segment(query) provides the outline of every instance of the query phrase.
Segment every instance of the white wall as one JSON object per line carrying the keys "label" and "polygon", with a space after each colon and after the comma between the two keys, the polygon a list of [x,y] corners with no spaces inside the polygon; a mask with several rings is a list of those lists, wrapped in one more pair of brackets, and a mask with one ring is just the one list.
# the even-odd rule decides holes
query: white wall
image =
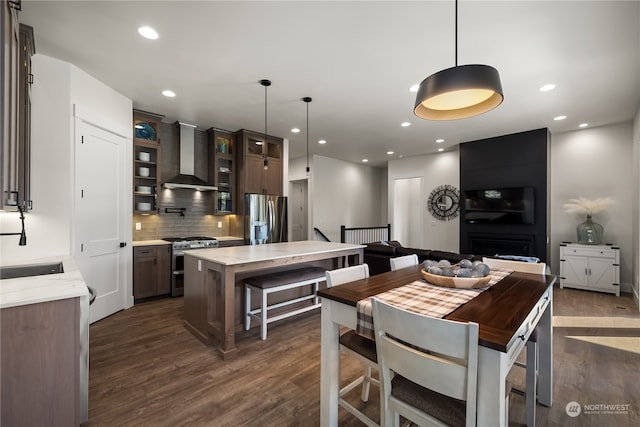
{"label": "white wall", "polygon": [[[382,214],[381,207],[387,203],[382,201],[387,199],[386,186],[382,182],[384,171],[379,168],[355,164],[331,158],[314,155],[310,161],[311,172],[308,177],[309,187],[309,220],[310,228],[317,227],[332,241],[340,242],[340,225],[353,226],[351,227],[382,225],[386,224],[386,215]],[[306,159],[297,158],[289,161],[289,180],[307,179],[306,169]],[[313,237],[313,232],[308,235]]]}
{"label": "white wall", "polygon": [[632,284],[633,246],[632,232],[633,228],[633,151],[632,122],[617,124],[552,135],[551,148],[551,174],[550,211],[551,233],[551,271],[558,274],[559,244],[563,241],[577,241],[575,227],[587,217],[583,215],[569,214],[563,211],[563,206],[569,199],[581,197],[592,198],[611,197],[615,203],[607,211],[592,215],[593,220],[604,226],[604,242],[618,245],[621,250],[621,265],[620,274],[621,284]]}
{"label": "white wall", "polygon": [[[73,106],[79,104],[112,126],[131,130],[132,116],[132,102],[76,67],[68,63],[36,53],[32,59],[35,78],[32,90],[31,190],[33,210],[26,215],[27,246],[19,247],[16,239],[5,238],[1,239],[2,261],[5,265],[13,261],[28,260],[37,258],[72,254],[71,244],[73,209],[73,153],[74,129]],[[17,214],[3,213],[0,218],[3,231],[14,230],[18,225]]]}
{"label": "white wall", "polygon": [[[395,198],[394,189],[394,181],[399,179],[414,178],[422,178],[422,190],[413,207],[423,218],[424,229],[416,234],[420,242],[419,248],[434,249],[457,252],[459,251],[459,217],[448,221],[439,221],[428,212],[427,201],[432,190],[439,185],[451,185],[459,189],[459,151],[455,150],[429,155],[419,156],[389,161],[388,168],[389,220],[392,226],[392,235],[394,229],[393,206],[392,202]],[[400,242],[408,247],[408,243]]]}

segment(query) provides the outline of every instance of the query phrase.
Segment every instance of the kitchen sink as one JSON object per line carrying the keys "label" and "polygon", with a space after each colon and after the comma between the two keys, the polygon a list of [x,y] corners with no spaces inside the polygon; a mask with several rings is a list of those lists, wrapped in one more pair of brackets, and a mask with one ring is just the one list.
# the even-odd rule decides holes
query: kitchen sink
{"label": "kitchen sink", "polygon": [[34,276],[63,273],[64,271],[62,262],[55,263],[48,263],[24,265],[12,266],[6,266],[0,267],[0,279],[9,279]]}

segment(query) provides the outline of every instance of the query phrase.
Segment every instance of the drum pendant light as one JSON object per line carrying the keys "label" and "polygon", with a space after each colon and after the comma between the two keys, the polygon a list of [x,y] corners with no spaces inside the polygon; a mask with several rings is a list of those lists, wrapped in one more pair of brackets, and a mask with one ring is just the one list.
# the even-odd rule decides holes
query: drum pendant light
{"label": "drum pendant light", "polygon": [[417,117],[430,120],[453,120],[475,116],[490,111],[502,103],[503,99],[503,93],[499,74],[497,70],[490,66],[477,64],[458,66],[458,1],[455,0],[455,66],[438,72],[428,77],[421,82],[417,94],[414,109],[414,113]]}
{"label": "drum pendant light", "polygon": [[264,114],[265,120],[265,126],[263,148],[264,157],[263,162],[264,171],[268,169],[268,149],[267,134],[268,136],[267,129],[267,87],[271,85],[271,81],[266,79],[262,79],[264,80],[260,80],[260,84],[265,87],[265,110]]}
{"label": "drum pendant light", "polygon": [[301,99],[306,103],[306,173],[308,174],[310,173],[309,160],[309,104],[312,100],[312,98],[310,97],[305,97]]}

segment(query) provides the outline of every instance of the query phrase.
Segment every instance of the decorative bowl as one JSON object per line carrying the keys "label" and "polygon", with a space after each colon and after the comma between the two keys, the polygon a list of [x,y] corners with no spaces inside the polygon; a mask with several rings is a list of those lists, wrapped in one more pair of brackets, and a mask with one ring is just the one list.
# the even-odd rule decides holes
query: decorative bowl
{"label": "decorative bowl", "polygon": [[136,192],[144,194],[151,194],[152,189],[151,186],[136,186],[135,189]]}
{"label": "decorative bowl", "polygon": [[149,168],[145,167],[140,167],[138,172],[140,177],[149,177],[149,172],[150,172]]}
{"label": "decorative bowl", "polygon": [[139,152],[138,155],[138,160],[148,162],[150,161],[150,153],[148,152]]}
{"label": "decorative bowl", "polygon": [[147,211],[151,210],[151,203],[143,202],[138,202],[136,206],[137,210],[142,211]]}
{"label": "decorative bowl", "polygon": [[152,140],[156,140],[156,132],[154,128],[150,124],[146,122],[139,122],[134,125],[135,133],[135,137],[139,139]]}
{"label": "decorative bowl", "polygon": [[480,278],[473,278],[453,277],[436,275],[429,273],[425,270],[421,270],[422,276],[428,283],[442,287],[457,288],[480,288],[485,287],[491,279],[491,274]]}

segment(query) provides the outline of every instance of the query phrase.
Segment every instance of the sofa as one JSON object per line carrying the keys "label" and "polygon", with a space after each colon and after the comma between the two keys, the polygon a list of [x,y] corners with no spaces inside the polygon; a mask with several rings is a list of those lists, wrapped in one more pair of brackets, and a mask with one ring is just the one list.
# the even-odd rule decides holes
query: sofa
{"label": "sofa", "polygon": [[408,248],[403,246],[398,241],[379,242],[367,243],[364,252],[364,261],[369,267],[370,275],[376,275],[390,270],[390,258],[393,258],[406,255],[416,254],[420,263],[428,259],[438,261],[445,259],[449,261],[453,264],[465,259],[473,261],[478,260],[482,260],[482,256],[477,256],[469,254],[461,254],[453,252],[427,249]]}

